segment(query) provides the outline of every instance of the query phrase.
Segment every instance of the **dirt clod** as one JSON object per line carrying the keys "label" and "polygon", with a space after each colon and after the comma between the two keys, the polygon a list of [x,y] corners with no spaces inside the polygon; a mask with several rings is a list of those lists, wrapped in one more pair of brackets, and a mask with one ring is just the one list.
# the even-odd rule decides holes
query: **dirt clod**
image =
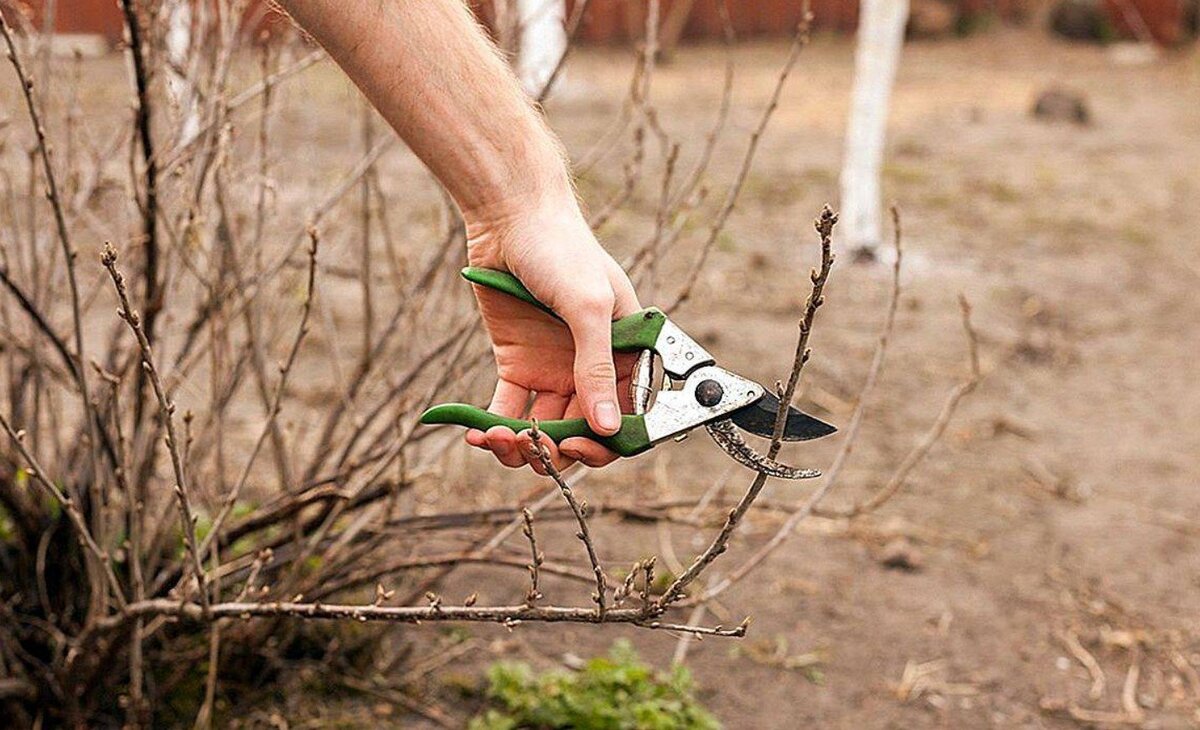
{"label": "dirt clod", "polygon": [[876,556],[877,561],[886,568],[910,572],[919,572],[924,566],[924,555],[909,539],[902,537],[897,537],[886,543]]}
{"label": "dirt clod", "polygon": [[1092,115],[1085,95],[1080,92],[1060,87],[1051,87],[1038,94],[1031,112],[1036,119],[1049,122],[1067,122],[1082,126],[1090,125],[1092,121]]}

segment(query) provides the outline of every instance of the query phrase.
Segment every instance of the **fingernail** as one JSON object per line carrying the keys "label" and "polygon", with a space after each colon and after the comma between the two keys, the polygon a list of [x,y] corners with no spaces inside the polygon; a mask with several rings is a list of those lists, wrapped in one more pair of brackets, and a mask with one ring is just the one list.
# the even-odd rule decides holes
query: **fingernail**
{"label": "fingernail", "polygon": [[595,407],[594,412],[597,423],[602,429],[613,431],[617,430],[621,427],[620,415],[619,411],[615,403],[611,401],[601,401]]}

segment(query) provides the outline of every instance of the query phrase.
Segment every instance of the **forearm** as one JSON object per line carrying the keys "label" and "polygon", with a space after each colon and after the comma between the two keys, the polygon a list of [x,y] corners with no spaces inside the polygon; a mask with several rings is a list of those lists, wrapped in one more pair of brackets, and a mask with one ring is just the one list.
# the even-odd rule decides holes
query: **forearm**
{"label": "forearm", "polygon": [[461,0],[282,0],[294,19],[325,48],[445,187],[468,220],[511,215],[548,201],[555,202],[571,198],[570,180],[558,144]]}

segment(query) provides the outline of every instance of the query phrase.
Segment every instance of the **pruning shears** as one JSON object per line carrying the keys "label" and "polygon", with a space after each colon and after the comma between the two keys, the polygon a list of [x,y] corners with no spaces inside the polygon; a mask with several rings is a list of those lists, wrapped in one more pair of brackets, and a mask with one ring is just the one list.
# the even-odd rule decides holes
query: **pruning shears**
{"label": "pruning shears", "polygon": [[[640,352],[631,385],[634,413],[622,415],[621,429],[611,437],[594,434],[584,418],[538,421],[538,429],[556,443],[571,437],[587,437],[626,457],[642,453],[668,439],[682,439],[692,430],[703,425],[715,442],[739,463],[774,477],[796,479],[820,476],[818,471],[784,465],[753,450],[744,440],[738,428],[767,439],[772,437],[781,401],[761,385],[716,365],[715,358],[658,308],[649,307],[613,321],[611,344],[615,352]],[[449,424],[484,430],[499,425],[519,432],[533,427],[530,421],[503,417],[471,405],[451,403],[433,406],[421,416],[421,424]],[[536,299],[517,278],[506,272],[469,266],[461,271],[466,281],[511,295],[561,320],[551,309]],[[804,441],[831,434],[837,428],[788,405],[782,438],[786,441]],[[654,392],[654,355],[662,364],[662,388]]]}

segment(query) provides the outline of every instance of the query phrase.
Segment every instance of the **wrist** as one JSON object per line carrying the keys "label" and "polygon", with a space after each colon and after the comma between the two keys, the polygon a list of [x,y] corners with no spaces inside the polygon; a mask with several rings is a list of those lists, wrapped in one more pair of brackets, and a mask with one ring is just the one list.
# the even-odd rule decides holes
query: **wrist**
{"label": "wrist", "polygon": [[563,255],[571,250],[573,245],[586,240],[595,241],[572,188],[567,187],[557,190],[541,189],[537,194],[512,196],[464,215],[469,264],[516,272],[535,259],[547,256]]}
{"label": "wrist", "polygon": [[472,230],[483,230],[501,227],[546,211],[578,211],[578,201],[564,160],[557,148],[519,156],[523,163],[516,170],[502,165],[499,169],[483,170],[482,178],[477,178],[463,197],[455,199],[467,227],[469,239]]}
{"label": "wrist", "polygon": [[577,197],[569,184],[565,183],[554,187],[540,187],[523,190],[510,190],[469,209],[461,208],[464,222],[467,241],[472,242],[498,234],[519,231],[533,233],[539,228],[554,230],[576,222],[586,227]]}

